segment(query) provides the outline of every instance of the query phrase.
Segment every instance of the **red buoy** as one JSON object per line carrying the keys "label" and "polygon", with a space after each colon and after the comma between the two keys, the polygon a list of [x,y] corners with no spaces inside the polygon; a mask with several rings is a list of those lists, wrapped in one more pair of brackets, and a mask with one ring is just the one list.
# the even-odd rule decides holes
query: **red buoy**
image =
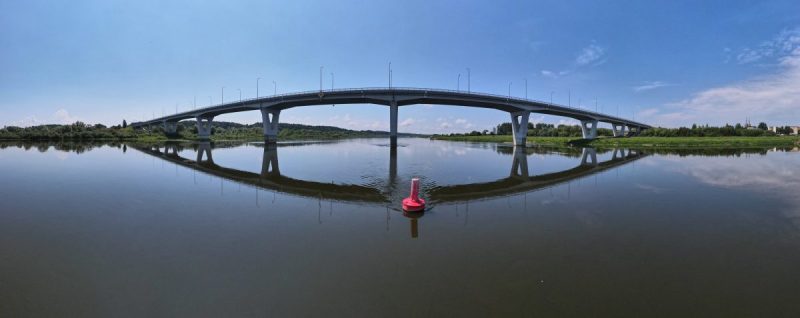
{"label": "red buoy", "polygon": [[411,184],[411,192],[409,197],[403,199],[402,204],[403,210],[409,212],[419,212],[424,211],[425,207],[425,201],[419,197],[419,178],[413,178]]}

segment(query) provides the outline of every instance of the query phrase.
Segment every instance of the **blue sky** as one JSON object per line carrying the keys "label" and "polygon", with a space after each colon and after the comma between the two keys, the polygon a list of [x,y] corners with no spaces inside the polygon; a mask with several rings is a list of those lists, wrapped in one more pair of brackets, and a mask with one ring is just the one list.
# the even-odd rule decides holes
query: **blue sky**
{"label": "blue sky", "polygon": [[[274,80],[279,93],[319,89],[319,66],[324,66],[324,87],[330,87],[330,72],[334,73],[336,88],[387,86],[387,62],[392,61],[394,86],[456,89],[459,73],[462,88],[466,86],[466,67],[470,67],[472,91],[506,94],[511,81],[513,95],[523,97],[527,78],[529,97],[544,100],[569,103],[593,109],[596,97],[599,110],[663,126],[765,121],[771,125],[800,124],[800,1],[484,1],[279,1],[0,1],[0,125],[82,122],[116,124],[127,118],[129,122],[191,108],[196,95],[198,107],[219,102],[223,85],[227,101],[254,96],[258,76],[262,95],[272,93]],[[509,116],[503,112],[475,108],[420,105],[400,108],[401,131],[431,133],[489,129]],[[281,114],[282,122],[331,125],[359,129],[388,129],[388,108],[372,105],[345,105],[294,108]],[[261,121],[257,111],[220,116],[216,119],[249,123]],[[568,117],[532,116],[533,122],[570,123]]]}

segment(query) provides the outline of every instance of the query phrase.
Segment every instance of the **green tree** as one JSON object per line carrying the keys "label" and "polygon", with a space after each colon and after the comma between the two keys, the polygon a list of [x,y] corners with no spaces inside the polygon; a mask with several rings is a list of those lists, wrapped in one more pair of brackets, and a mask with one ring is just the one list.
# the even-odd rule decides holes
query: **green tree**
{"label": "green tree", "polygon": [[761,121],[758,125],[758,128],[762,130],[768,130],[768,127],[766,123],[762,122]]}
{"label": "green tree", "polygon": [[122,127],[123,128],[127,128],[127,124],[126,120],[123,120]]}

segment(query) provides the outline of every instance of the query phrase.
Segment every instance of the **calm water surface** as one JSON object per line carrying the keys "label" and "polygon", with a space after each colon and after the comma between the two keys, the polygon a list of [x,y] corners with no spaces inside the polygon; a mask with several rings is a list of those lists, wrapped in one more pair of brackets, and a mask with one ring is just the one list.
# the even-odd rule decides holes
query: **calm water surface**
{"label": "calm water surface", "polygon": [[[800,308],[800,152],[789,150],[661,151],[516,148],[500,144],[478,144],[406,139],[394,150],[382,138],[336,142],[288,143],[266,148],[263,143],[169,144],[0,144],[0,317],[546,317],[551,316],[598,317],[798,317]],[[430,208],[422,215],[406,215],[399,209],[412,177],[419,177]]]}

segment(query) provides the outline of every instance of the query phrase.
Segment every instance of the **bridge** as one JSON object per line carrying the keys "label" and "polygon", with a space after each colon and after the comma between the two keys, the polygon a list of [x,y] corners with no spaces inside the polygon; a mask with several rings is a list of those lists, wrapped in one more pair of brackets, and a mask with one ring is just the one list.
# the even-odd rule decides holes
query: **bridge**
{"label": "bridge", "polygon": [[195,118],[199,139],[209,139],[211,134],[211,123],[215,117],[223,114],[246,111],[261,110],[263,133],[266,143],[273,143],[277,141],[280,111],[296,107],[335,104],[372,104],[388,106],[390,111],[390,135],[391,145],[397,145],[398,107],[403,106],[421,104],[446,105],[495,109],[510,113],[514,145],[525,145],[530,113],[536,113],[568,117],[580,121],[583,138],[592,139],[597,137],[598,122],[611,123],[614,136],[618,137],[635,134],[652,127],[646,124],[618,117],[582,109],[534,100],[499,95],[453,90],[390,87],[392,88],[366,88],[321,90],[260,97],[196,109],[131,124],[135,128],[157,125],[162,125],[166,134],[174,134],[177,130],[177,121]]}
{"label": "bridge", "polygon": [[[191,145],[196,148],[196,159],[183,158],[178,154],[185,146],[176,143],[168,144],[131,145],[132,148],[147,154],[186,168],[224,179],[268,190],[304,197],[350,202],[356,202],[378,204],[393,202],[394,207],[407,193],[398,190],[397,156],[396,147],[390,147],[389,174],[383,189],[358,185],[300,180],[280,174],[277,145],[264,144],[261,173],[245,171],[219,166],[214,161],[212,153],[213,146],[208,141]],[[508,177],[488,182],[440,186],[427,190],[425,196],[433,204],[476,201],[512,195],[550,187],[583,178],[627,164],[647,155],[633,150],[614,149],[610,159],[600,162],[597,157],[597,151],[592,148],[584,148],[571,155],[576,158],[577,164],[573,167],[561,171],[537,175],[529,175],[528,156],[538,150],[532,148],[514,147],[504,147],[497,150],[511,155],[511,168]],[[405,190],[405,185],[398,188]]]}

